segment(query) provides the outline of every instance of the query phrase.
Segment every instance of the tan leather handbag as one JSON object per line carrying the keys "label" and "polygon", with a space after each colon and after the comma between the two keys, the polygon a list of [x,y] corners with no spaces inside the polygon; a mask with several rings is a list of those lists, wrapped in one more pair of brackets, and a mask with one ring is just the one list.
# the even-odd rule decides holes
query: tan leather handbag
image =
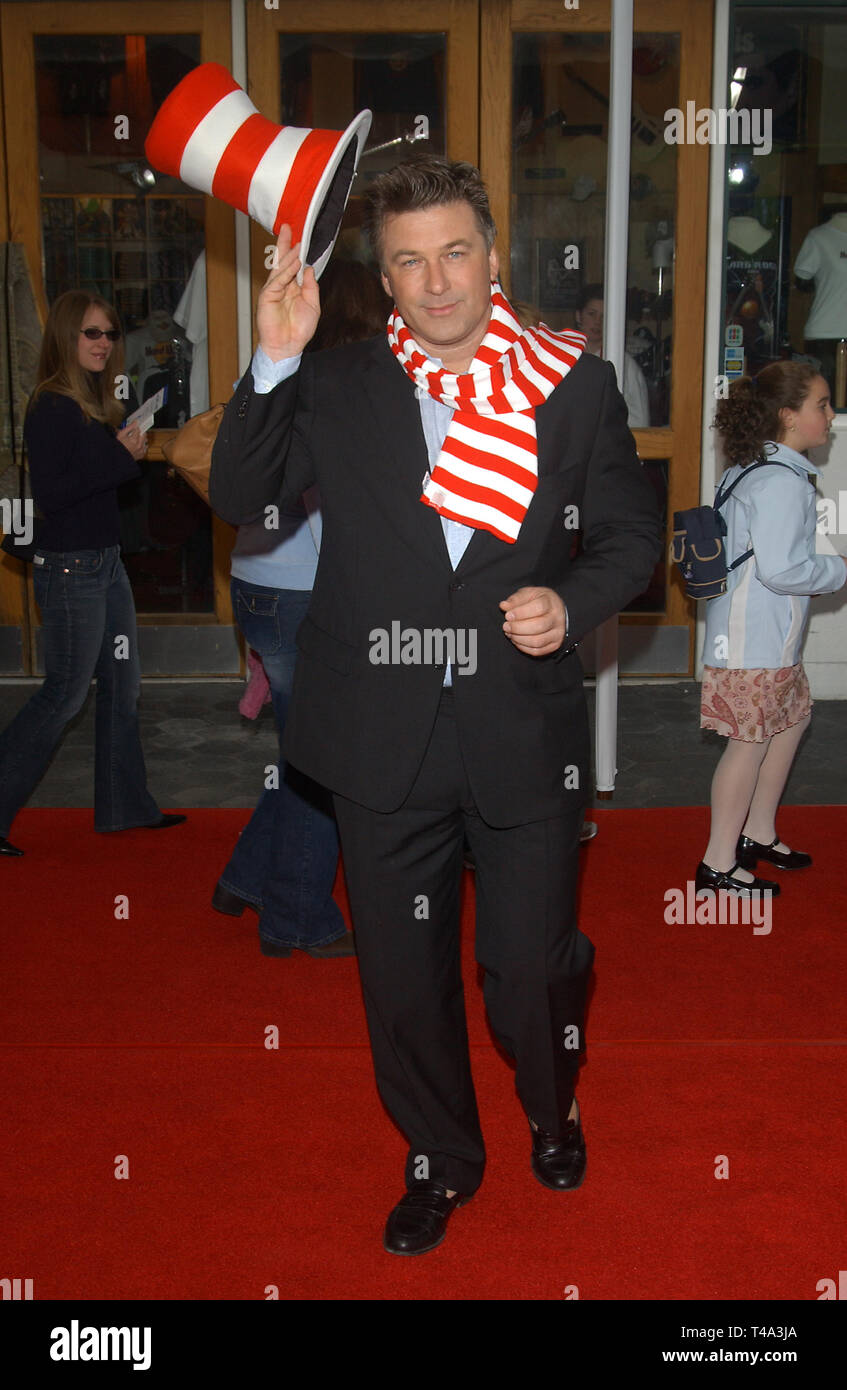
{"label": "tan leather handbag", "polygon": [[208,504],[212,450],[225,408],[224,404],[219,404],[192,418],[173,436],[162,445],[163,455],[177,472],[203,499]]}

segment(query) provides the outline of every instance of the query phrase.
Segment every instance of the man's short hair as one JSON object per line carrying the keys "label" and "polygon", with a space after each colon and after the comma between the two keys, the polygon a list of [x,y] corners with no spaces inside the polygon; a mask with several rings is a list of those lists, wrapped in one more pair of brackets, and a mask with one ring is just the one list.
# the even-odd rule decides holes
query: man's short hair
{"label": "man's short hair", "polygon": [[388,216],[464,201],[473,209],[479,229],[490,252],[496,237],[496,228],[490,209],[488,195],[478,169],[466,162],[455,162],[438,155],[419,154],[378,176],[365,190],[365,226],[375,257],[382,264],[382,236],[385,220]]}

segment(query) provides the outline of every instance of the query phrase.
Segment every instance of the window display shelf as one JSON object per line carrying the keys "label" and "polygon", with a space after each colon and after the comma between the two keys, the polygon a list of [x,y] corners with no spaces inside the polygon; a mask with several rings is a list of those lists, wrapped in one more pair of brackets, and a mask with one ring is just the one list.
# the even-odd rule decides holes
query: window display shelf
{"label": "window display shelf", "polygon": [[85,194],[41,196],[45,285],[50,301],[69,288],[91,288],[114,304],[128,333],[141,327],[152,311],[161,310],[172,313],[184,290],[192,265],[204,244],[203,197],[180,197],[151,194],[137,198]]}

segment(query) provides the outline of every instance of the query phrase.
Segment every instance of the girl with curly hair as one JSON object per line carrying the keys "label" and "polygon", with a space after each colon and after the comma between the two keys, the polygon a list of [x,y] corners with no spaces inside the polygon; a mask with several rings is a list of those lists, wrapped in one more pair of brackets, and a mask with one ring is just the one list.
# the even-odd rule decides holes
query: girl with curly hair
{"label": "girl with curly hair", "polygon": [[721,480],[726,488],[752,464],[766,462],[738,485],[723,507],[728,563],[752,547],[753,555],[728,574],[726,593],[708,602],[700,724],[728,738],[712,782],[710,839],[696,874],[696,888],[726,889],[746,896],[755,891],[779,894],[779,884],[754,876],[758,861],[789,871],[810,866],[812,857],[781,842],[775,827],[776,811],[799,743],[810,722],[811,702],[808,683],[800,657],[812,594],[837,592],[847,581],[847,560],[837,555],[816,555],[816,513],[815,470],[804,453],[826,443],[833,417],[828,384],[813,365],[783,361],[765,367],[754,380],[746,377],[733,382],[716,411],[715,424],[731,467]]}

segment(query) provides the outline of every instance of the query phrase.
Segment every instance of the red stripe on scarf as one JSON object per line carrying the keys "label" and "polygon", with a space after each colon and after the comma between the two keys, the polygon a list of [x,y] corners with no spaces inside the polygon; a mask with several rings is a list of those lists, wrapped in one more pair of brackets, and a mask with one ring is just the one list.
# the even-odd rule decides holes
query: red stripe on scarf
{"label": "red stripe on scarf", "polygon": [[[489,506],[494,510],[510,517],[520,525],[527,510],[527,505],[517,502],[492,488],[472,483],[449,472],[448,467],[444,466],[438,472],[444,477],[432,475],[433,483],[447,490],[455,497],[461,497],[479,504]],[[464,524],[477,525],[476,521],[465,520]]]}
{"label": "red stripe on scarf", "polygon": [[[493,439],[508,442],[528,453],[532,452],[532,438],[519,429],[508,424],[500,418],[489,417],[458,411],[453,415],[457,424],[461,424],[477,433],[489,436]],[[525,412],[510,412],[510,414],[525,414],[529,417],[530,411]]]}
{"label": "red stripe on scarf", "polygon": [[466,515],[443,505],[436,506],[423,494],[419,500],[434,510],[441,516],[451,519],[465,525],[472,525],[474,529],[487,531],[508,544],[514,544],[515,537],[490,522],[476,520],[471,523]]}
{"label": "red stripe on scarf", "polygon": [[560,374],[552,367],[543,362],[534,350],[527,345],[526,350],[526,360],[538,374],[551,382],[555,387],[561,379]]}
{"label": "red stripe on scarf", "polygon": [[[441,515],[476,529],[483,529],[511,544],[517,538],[495,522],[482,522],[462,511],[462,501],[482,505],[521,526],[528,505],[514,500],[502,490],[507,482],[517,484],[533,495],[537,487],[537,436],[534,425],[534,409],[544,402],[576,362],[584,349],[585,337],[579,334],[557,335],[551,330],[521,329],[510,305],[498,288],[492,287],[490,322],[468,372],[454,374],[437,367],[422,352],[395,308],[388,321],[389,345],[412,383],[453,409],[453,416],[431,476],[434,486],[442,489],[443,500],[437,504],[424,495],[419,499]],[[468,465],[491,480],[491,485],[470,480],[467,475]],[[509,445],[519,461],[502,457],[502,448]],[[522,431],[518,422],[522,416],[532,422],[531,431]],[[467,439],[457,440],[454,430],[460,426]]]}
{"label": "red stripe on scarf", "polygon": [[569,368],[573,367],[581,354],[577,349],[578,345],[574,344],[570,352],[567,346],[552,342],[545,335],[538,334],[538,345]]}
{"label": "red stripe on scarf", "polygon": [[[442,454],[451,455],[491,474],[493,483],[498,476],[506,478],[534,493],[537,477],[532,472],[511,460],[493,453],[485,454],[466,442],[454,437],[447,437],[442,448]],[[525,507],[526,503],[515,503]],[[480,483],[472,486],[482,486]]]}

